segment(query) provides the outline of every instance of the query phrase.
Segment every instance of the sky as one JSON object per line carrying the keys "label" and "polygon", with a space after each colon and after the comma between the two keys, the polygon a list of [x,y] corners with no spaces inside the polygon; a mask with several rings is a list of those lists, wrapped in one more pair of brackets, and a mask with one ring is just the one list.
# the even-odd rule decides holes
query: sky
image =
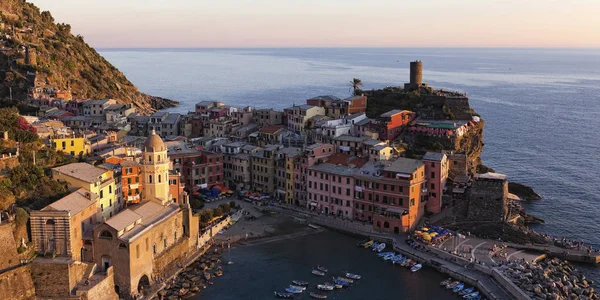
{"label": "sky", "polygon": [[56,21],[71,24],[74,33],[83,35],[87,42],[94,47],[105,48],[265,47],[565,47],[569,48],[600,47],[600,0],[347,0],[30,0],[42,10],[50,10]]}

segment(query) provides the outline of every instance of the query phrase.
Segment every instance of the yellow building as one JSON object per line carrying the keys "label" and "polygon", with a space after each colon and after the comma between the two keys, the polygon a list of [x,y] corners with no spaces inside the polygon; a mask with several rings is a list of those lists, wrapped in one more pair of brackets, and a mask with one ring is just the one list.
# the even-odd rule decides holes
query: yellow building
{"label": "yellow building", "polygon": [[87,138],[83,137],[65,137],[63,138],[59,138],[51,139],[51,143],[52,147],[58,151],[62,151],[63,153],[73,155],[71,156],[76,156],[81,153],[85,155],[91,153],[91,145]]}
{"label": "yellow building", "polygon": [[151,134],[147,139],[144,146],[144,152],[140,167],[142,176],[142,183],[143,199],[158,199],[163,205],[168,203],[171,199],[168,183],[170,161],[167,155],[167,148],[161,138],[152,130]]}
{"label": "yellow building", "polygon": [[111,217],[122,209],[122,203],[117,203],[117,192],[113,175],[113,171],[102,169],[86,163],[74,163],[58,167],[52,169],[53,177],[55,180],[66,181],[71,189],[82,188],[97,195],[98,199],[97,201],[99,209],[97,219],[100,222]]}

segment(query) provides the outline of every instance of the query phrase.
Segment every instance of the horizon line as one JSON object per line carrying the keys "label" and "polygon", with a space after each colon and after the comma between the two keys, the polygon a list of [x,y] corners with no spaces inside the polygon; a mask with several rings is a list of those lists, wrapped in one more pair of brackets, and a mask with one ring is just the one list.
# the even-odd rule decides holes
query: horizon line
{"label": "horizon line", "polygon": [[122,50],[155,49],[175,49],[182,50],[205,49],[495,49],[518,50],[600,50],[600,46],[586,47],[560,47],[546,47],[542,46],[538,47],[502,46],[475,46],[469,47],[447,46],[376,46],[372,47],[356,46],[299,46],[295,47],[285,46],[242,46],[230,47],[226,46],[222,47],[206,47],[202,46],[196,47],[145,47],[142,46],[138,47],[93,47],[96,49],[103,49],[107,50],[116,49]]}

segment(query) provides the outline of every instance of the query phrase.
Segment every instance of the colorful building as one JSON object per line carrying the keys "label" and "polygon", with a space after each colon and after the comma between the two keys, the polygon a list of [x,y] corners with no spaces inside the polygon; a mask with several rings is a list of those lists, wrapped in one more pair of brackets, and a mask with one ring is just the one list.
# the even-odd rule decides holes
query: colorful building
{"label": "colorful building", "polygon": [[100,209],[97,216],[97,221],[100,222],[111,217],[120,210],[120,205],[116,196],[117,191],[113,175],[113,171],[102,169],[86,163],[74,163],[63,166],[52,168],[52,173],[55,180],[66,181],[69,187],[78,189],[81,188],[98,196],[97,204]]}
{"label": "colorful building", "polygon": [[307,105],[301,105],[297,106],[290,107],[290,115],[288,115],[288,120],[287,125],[289,130],[296,132],[306,132],[306,127],[307,121],[314,116],[319,115],[325,115],[325,110],[323,107]]}
{"label": "colorful building", "polygon": [[377,133],[380,140],[386,141],[390,141],[395,139],[401,134],[404,127],[414,120],[416,114],[413,112],[405,110],[393,110],[383,114],[377,119],[371,121],[370,126],[371,130]]}
{"label": "colorful building", "polygon": [[444,153],[428,152],[423,156],[423,162],[425,166],[425,174],[427,179],[427,183],[426,187],[428,200],[427,201],[426,208],[428,212],[439,213],[444,208],[444,204],[442,203],[442,199],[449,173],[448,159]]}
{"label": "colorful building", "polygon": [[370,162],[366,164],[354,175],[355,183],[354,217],[359,220],[371,222],[376,230],[397,233],[410,231],[424,214],[424,203],[427,199],[423,191],[426,181],[423,161],[404,158],[399,158],[392,162]]}
{"label": "colorful building", "polygon": [[72,156],[84,155],[88,155],[91,151],[91,144],[88,139],[84,136],[77,137],[57,137],[50,140],[52,147],[56,150]]}

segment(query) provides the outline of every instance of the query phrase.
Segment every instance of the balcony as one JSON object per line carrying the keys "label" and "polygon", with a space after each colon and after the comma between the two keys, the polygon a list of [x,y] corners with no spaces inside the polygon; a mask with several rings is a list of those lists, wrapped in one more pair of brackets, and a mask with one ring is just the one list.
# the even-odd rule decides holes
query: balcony
{"label": "balcony", "polygon": [[140,195],[135,195],[133,196],[127,196],[127,201],[130,202],[135,202],[140,200]]}

